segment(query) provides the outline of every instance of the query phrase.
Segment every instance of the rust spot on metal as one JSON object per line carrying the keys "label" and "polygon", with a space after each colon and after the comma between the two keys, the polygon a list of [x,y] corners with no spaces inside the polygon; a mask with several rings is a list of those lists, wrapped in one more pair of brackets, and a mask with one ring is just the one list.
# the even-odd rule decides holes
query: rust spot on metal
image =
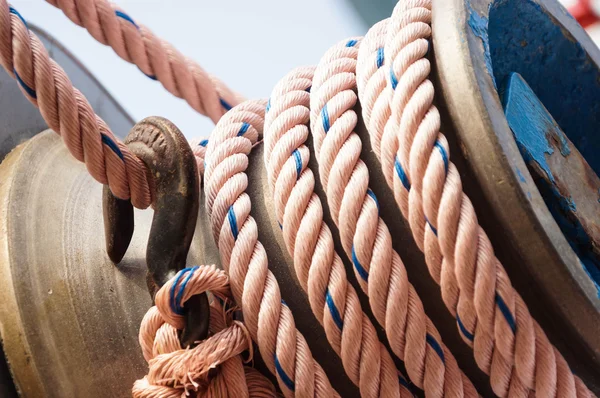
{"label": "rust spot on metal", "polygon": [[[147,281],[149,291],[153,298],[157,290],[184,268],[195,228],[198,213],[199,199],[199,183],[196,162],[189,144],[177,127],[167,120],[159,117],[149,117],[135,125],[124,141],[134,154],[146,164],[152,193],[154,213],[146,254],[146,259],[149,273]],[[107,250],[110,257],[116,264],[122,259],[129,245],[133,232],[133,208],[130,202],[117,199],[105,185],[103,196],[103,204]],[[209,312],[208,299],[206,294],[191,296],[185,306],[186,326],[181,337],[182,346],[189,346],[205,338],[208,332]]]}

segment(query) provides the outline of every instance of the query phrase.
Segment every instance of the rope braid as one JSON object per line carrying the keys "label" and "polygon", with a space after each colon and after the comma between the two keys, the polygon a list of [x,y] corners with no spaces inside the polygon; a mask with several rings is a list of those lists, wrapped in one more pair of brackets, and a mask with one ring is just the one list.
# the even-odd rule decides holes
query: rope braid
{"label": "rope braid", "polygon": [[[228,278],[224,271],[218,269],[214,266],[203,266],[184,269],[159,290],[156,296],[156,305],[149,310],[143,319],[139,335],[140,344],[145,358],[149,365],[148,375],[134,383],[133,397],[137,398],[170,397],[177,398],[191,394],[200,397],[272,397],[276,395],[274,387],[266,378],[253,368],[244,366],[240,353],[250,350],[250,361],[252,354],[252,343],[248,331],[242,323],[232,319],[232,310],[225,310],[226,303],[230,298]],[[180,346],[177,330],[184,328],[184,318],[177,312],[192,295],[203,293],[210,290],[213,297],[210,309],[210,330],[212,335],[192,349],[184,349]]]}
{"label": "rope braid", "polygon": [[213,236],[218,245],[222,264],[230,276],[231,288],[235,300],[242,308],[245,324],[254,340],[258,345],[261,355],[270,371],[276,375],[280,386],[285,396],[311,396],[326,397],[337,396],[322,368],[316,363],[302,334],[296,330],[292,313],[282,300],[278,283],[269,269],[266,251],[258,239],[257,224],[250,214],[251,206],[250,198],[245,191],[248,185],[248,178],[245,172],[248,166],[248,155],[263,129],[265,101],[247,101],[235,107],[223,117],[212,134],[206,150],[205,187],[207,212],[211,220]]}
{"label": "rope braid", "polygon": [[410,379],[430,397],[453,396],[477,396],[477,392],[468,378],[463,374],[451,353],[442,342],[438,331],[426,315],[420,298],[408,280],[406,270],[399,255],[392,247],[392,237],[386,224],[379,216],[379,204],[375,195],[369,187],[369,172],[366,165],[360,158],[362,148],[361,139],[354,131],[358,119],[353,109],[357,102],[355,69],[358,50],[361,44],[361,38],[353,38],[336,44],[324,55],[315,72],[310,96],[311,125],[320,177],[326,193],[332,218],[338,227],[342,244],[348,257],[352,259],[357,280],[369,299],[374,316],[385,330],[393,352],[405,362]]}
{"label": "rope braid", "polygon": [[375,329],[370,320],[363,312],[356,291],[348,282],[342,260],[335,251],[331,232],[323,220],[323,209],[320,201],[314,191],[315,180],[311,169],[307,167],[310,154],[304,143],[308,137],[310,90],[314,68],[298,68],[282,79],[275,87],[270,100],[265,125],[265,162],[268,172],[269,184],[274,197],[276,215],[281,227],[287,249],[292,257],[297,277],[303,289],[307,292],[312,311],[323,326],[330,344],[342,360],[343,367],[349,377],[359,388],[362,396],[367,397],[411,396],[406,379],[398,372],[389,353],[379,341]]}
{"label": "rope braid", "polygon": [[[539,397],[588,397],[593,396],[581,380],[572,374],[560,353],[553,347],[540,327],[532,318],[525,303],[512,286],[504,268],[495,256],[489,239],[478,223],[472,203],[462,191],[461,177],[450,159],[446,138],[440,132],[440,114],[433,104],[434,88],[429,78],[430,64],[427,56],[431,34],[431,0],[406,0],[398,3],[384,33],[383,23],[366,36],[370,42],[359,55],[358,82],[365,121],[374,142],[374,149],[381,161],[384,174],[404,217],[408,219],[417,244],[424,253],[430,273],[441,287],[443,299],[451,313],[456,317],[461,336],[473,349],[478,366],[490,376],[492,388],[498,396],[525,396],[534,393]],[[385,54],[384,64],[380,62],[382,50]]]}
{"label": "rope braid", "polygon": [[[189,290],[174,281],[145,317],[139,339],[151,368],[148,376],[137,382],[133,393],[140,397],[177,396],[192,390],[203,396],[272,396],[273,389],[261,374],[244,366],[239,354],[252,348],[249,336],[255,341],[270,371],[276,375],[284,396],[337,396],[321,367],[315,362],[303,336],[296,329],[292,313],[281,299],[280,289],[268,266],[265,249],[258,240],[257,224],[250,215],[250,197],[246,194],[248,155],[266,123],[265,161],[287,249],[294,259],[295,271],[315,313],[350,377],[365,396],[407,396],[411,393],[362,309],[334,247],[331,232],[323,221],[323,208],[314,191],[315,177],[308,167],[309,151],[305,144],[311,122],[321,177],[346,253],[352,258],[359,283],[368,294],[375,317],[385,327],[394,352],[406,361],[411,379],[431,396],[476,394],[427,318],[398,255],[393,251],[388,229],[378,216],[376,199],[369,189],[368,171],[360,159],[361,141],[353,131],[356,124],[354,89],[357,85],[372,145],[401,212],[409,222],[416,243],[424,253],[429,272],[441,288],[444,303],[456,319],[461,338],[472,347],[479,367],[489,375],[493,390],[498,396],[593,397],[536,323],[496,256],[488,237],[479,225],[472,203],[463,192],[461,178],[451,159],[447,140],[441,132],[440,114],[433,104],[435,90],[429,78],[431,67],[428,56],[431,34],[431,0],[400,0],[391,18],[374,26],[359,46],[359,39],[334,48],[323,58],[316,74],[312,68],[296,69],[277,85],[271,98],[266,122],[264,101],[247,101],[226,112],[241,101],[239,96],[113,4],[103,0],[47,0],[103,44],[110,45],[121,58],[137,65],[146,76],[160,81],[167,90],[219,124],[208,142],[203,140],[194,151],[202,171],[206,169],[206,204],[223,266],[231,277],[231,293],[244,312],[245,326],[234,320],[214,300],[211,306],[212,336],[190,351],[178,346],[176,329],[182,327],[166,291],[180,288],[182,300],[207,289],[220,298],[228,295],[223,271],[189,271]],[[121,199],[130,199],[134,207],[145,208],[152,202],[146,167],[122,144],[53,60],[19,13],[4,0],[0,0],[0,62],[52,129],[60,134],[73,157],[85,163],[91,175]],[[209,378],[208,369],[216,364],[221,372]]]}
{"label": "rope braid", "polygon": [[85,163],[90,175],[99,182],[109,186],[114,195],[122,199],[130,199],[137,208],[146,208],[151,204],[151,198],[145,165],[136,157],[114,135],[103,120],[95,114],[90,104],[80,91],[74,88],[63,70],[49,55],[37,36],[29,30],[27,24],[20,14],[4,0],[0,0],[0,62],[5,70],[18,82],[22,92],[29,101],[39,109],[44,119],[50,128],[61,135],[71,154],[78,160]]}
{"label": "rope braid", "polygon": [[112,48],[120,58],[137,66],[145,75],[154,80],[158,80],[171,94],[186,101],[192,108],[201,114],[209,117],[216,124],[223,114],[241,101],[241,97],[229,89],[225,84],[215,77],[210,75],[194,61],[182,54],[169,43],[156,37],[148,28],[138,23],[114,3],[104,0],[46,0],[52,5],[60,9],[72,22],[84,28],[99,42]]}

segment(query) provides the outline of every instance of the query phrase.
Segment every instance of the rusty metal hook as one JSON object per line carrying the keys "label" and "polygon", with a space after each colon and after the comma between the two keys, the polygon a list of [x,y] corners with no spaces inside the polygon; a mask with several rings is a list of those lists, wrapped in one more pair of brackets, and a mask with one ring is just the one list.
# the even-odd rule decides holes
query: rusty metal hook
{"label": "rusty metal hook", "polygon": [[[176,126],[166,119],[158,117],[148,117],[136,124],[126,138],[125,142],[134,154],[142,160],[148,168],[152,185],[154,214],[146,252],[146,258],[148,269],[148,287],[153,298],[157,290],[184,268],[196,225],[199,203],[199,181],[196,163],[192,151],[183,135]],[[105,185],[103,195],[103,206],[106,246],[109,257],[117,265],[125,254],[132,238],[134,227],[133,207],[130,201],[116,198]],[[195,341],[203,340],[208,335],[209,313],[209,306],[207,294],[192,296],[184,306],[186,325],[180,337],[181,345],[187,347],[193,345]]]}

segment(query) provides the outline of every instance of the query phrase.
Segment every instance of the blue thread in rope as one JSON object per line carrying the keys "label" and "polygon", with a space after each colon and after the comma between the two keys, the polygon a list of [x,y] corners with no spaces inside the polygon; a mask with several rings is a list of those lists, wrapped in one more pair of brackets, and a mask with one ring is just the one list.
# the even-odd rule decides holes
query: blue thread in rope
{"label": "blue thread in rope", "polygon": [[505,318],[507,322],[511,328],[514,334],[515,332],[516,334],[516,324],[513,316],[505,302],[501,296],[497,293],[496,292],[495,299],[498,306]]}
{"label": "blue thread in rope", "polygon": [[281,304],[287,307],[288,307],[287,303],[282,299],[281,300]]}
{"label": "blue thread in rope", "polygon": [[325,104],[325,105],[322,109],[321,113],[322,123],[326,134],[329,131],[330,127],[329,113],[328,112],[327,104]]}
{"label": "blue thread in rope", "polygon": [[269,98],[266,106],[266,112],[268,113],[270,111],[271,107],[271,98]]}
{"label": "blue thread in rope", "polygon": [[283,226],[279,221],[278,224],[281,230],[283,230]]}
{"label": "blue thread in rope", "polygon": [[[122,19],[127,21],[133,25],[139,31],[139,27],[133,19],[127,14],[121,11],[117,10],[116,9],[115,14],[116,16],[122,18]],[[149,75],[142,71],[143,74],[149,78],[155,81],[158,79],[155,75]]]}
{"label": "blue thread in rope", "polygon": [[228,219],[230,224],[230,228],[234,239],[237,239],[238,235],[238,231],[237,222],[234,211],[233,206],[230,206],[230,207],[228,211]]}
{"label": "blue thread in rope", "polygon": [[456,319],[459,327],[459,329],[461,332],[468,340],[473,341],[474,341],[474,335],[468,331],[462,322],[460,318],[457,313]]}
{"label": "blue thread in rope", "polygon": [[438,355],[442,361],[444,363],[445,363],[445,359],[443,350],[440,345],[434,337],[428,333],[426,335],[426,341],[434,350]]}
{"label": "blue thread in rope", "polygon": [[326,293],[326,301],[330,311],[330,313],[334,321],[340,330],[343,329],[343,322],[340,315],[338,310],[331,295],[328,288],[327,288]]}
{"label": "blue thread in rope", "polygon": [[369,188],[366,193],[373,199],[379,211],[380,207],[379,208],[379,203],[376,197],[376,196],[373,191]]}
{"label": "blue thread in rope", "polygon": [[392,67],[390,67],[390,79],[393,90],[395,90],[398,84],[398,82],[397,78],[394,73]]}
{"label": "blue thread in rope", "polygon": [[435,236],[438,236],[438,232],[436,228],[433,225],[428,219],[425,215],[425,220],[427,224],[431,229]]}
{"label": "blue thread in rope", "polygon": [[349,40],[346,44],[346,47],[352,47],[357,44],[357,40],[351,39],[353,40]]}
{"label": "blue thread in rope", "polygon": [[411,187],[410,183],[402,167],[398,158],[396,156],[395,163],[395,170],[403,185],[408,191],[410,191]]}
{"label": "blue thread in rope", "polygon": [[243,136],[247,131],[250,126],[250,124],[246,122],[244,122],[237,135],[239,138],[239,136]]}
{"label": "blue thread in rope", "polygon": [[384,49],[383,47],[379,47],[377,51],[377,67],[378,69],[383,65],[384,61]]}
{"label": "blue thread in rope", "polygon": [[209,139],[205,139],[201,141],[200,140],[199,146],[206,147],[209,141],[207,140]]}
{"label": "blue thread in rope", "polygon": [[169,302],[171,309],[174,313],[177,313],[177,308],[175,304],[175,292],[180,280],[186,272],[190,270],[190,268],[184,268],[178,273],[174,282],[171,286],[169,293]]}
{"label": "blue thread in rope", "polygon": [[116,10],[115,12],[116,16],[121,18],[129,22],[133,25],[139,30],[139,27],[131,17],[122,11]]}
{"label": "blue thread in rope", "polygon": [[361,264],[356,255],[354,245],[352,248],[352,261],[357,271],[361,277],[365,282],[368,282],[368,278],[369,274],[368,273]]}
{"label": "blue thread in rope", "polygon": [[175,308],[177,309],[176,313],[180,315],[184,315],[184,311],[182,303],[181,303],[184,291],[190,279],[193,275],[195,271],[200,267],[196,266],[195,267],[189,268],[189,271],[187,276],[180,286],[179,285],[179,290],[177,295],[175,299]]}
{"label": "blue thread in rope", "polygon": [[439,151],[441,155],[444,162],[445,170],[446,175],[448,172],[449,165],[449,161],[447,153],[445,149],[441,144],[439,141],[436,141],[435,145],[434,145]]}
{"label": "blue thread in rope", "polygon": [[228,111],[232,109],[232,106],[227,102],[224,99],[220,98],[220,100],[219,100],[222,107],[224,108]]}
{"label": "blue thread in rope", "polygon": [[295,149],[292,153],[295,159],[297,175],[297,179],[299,179],[302,171],[302,160],[301,155],[298,149]]}
{"label": "blue thread in rope", "polygon": [[21,86],[27,93],[31,98],[37,99],[37,96],[36,91],[29,87],[20,77],[15,68],[13,71],[18,82]]}
{"label": "blue thread in rope", "polygon": [[103,133],[101,133],[101,138],[102,142],[106,145],[122,160],[124,160],[124,156],[121,151],[117,144],[108,136]]}
{"label": "blue thread in rope", "polygon": [[294,383],[285,372],[281,366],[276,354],[274,354],[275,365],[277,373],[286,386],[292,391],[296,390],[295,389],[295,385]]}
{"label": "blue thread in rope", "polygon": [[17,16],[23,23],[28,30],[30,30],[26,21],[22,16],[16,9],[11,6],[9,6],[9,12]]}
{"label": "blue thread in rope", "polygon": [[415,396],[412,385],[402,376],[400,375],[398,376],[400,385],[404,386],[407,389],[412,393],[413,397]]}

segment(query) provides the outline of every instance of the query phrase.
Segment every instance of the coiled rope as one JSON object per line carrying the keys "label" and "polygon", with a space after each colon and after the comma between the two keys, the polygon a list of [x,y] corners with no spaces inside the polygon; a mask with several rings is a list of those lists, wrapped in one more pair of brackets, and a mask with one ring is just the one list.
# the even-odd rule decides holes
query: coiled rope
{"label": "coiled rope", "polygon": [[386,224],[379,216],[379,206],[376,196],[369,187],[369,173],[366,165],[360,158],[362,147],[360,139],[354,130],[357,124],[357,116],[353,109],[357,103],[355,70],[360,38],[354,38],[340,42],[331,48],[322,58],[315,72],[310,96],[311,128],[321,181],[325,190],[332,217],[338,228],[346,255],[352,259],[356,276],[363,290],[369,297],[374,316],[387,332],[388,340],[395,354],[405,361],[410,379],[430,397],[452,396],[477,396],[476,392],[470,381],[459,369],[455,359],[442,342],[438,331],[426,315],[419,297],[408,280],[406,270],[399,255],[392,247],[392,238]]}
{"label": "coiled rope", "polygon": [[579,379],[573,375],[560,353],[553,347],[540,327],[532,318],[525,303],[512,286],[504,268],[495,256],[489,239],[478,223],[472,203],[463,192],[460,175],[451,160],[446,140],[440,129],[440,115],[433,103],[435,89],[428,77],[431,69],[427,58],[431,35],[431,0],[406,0],[398,3],[384,33],[385,22],[373,28],[363,43],[365,50],[359,54],[358,85],[366,124],[387,181],[405,218],[409,221],[417,245],[424,252],[429,270],[435,281],[441,285],[444,302],[456,318],[459,331],[464,341],[473,347],[478,366],[490,376],[492,388],[498,396],[526,396],[534,392],[537,397],[588,397],[593,395]]}
{"label": "coiled rope", "polygon": [[272,94],[265,124],[265,157],[271,189],[274,193],[277,218],[280,224],[288,251],[293,258],[295,271],[303,290],[307,292],[312,311],[323,326],[329,342],[341,359],[347,375],[360,389],[361,395],[367,397],[386,396],[406,396],[410,394],[405,377],[398,372],[389,353],[378,340],[375,329],[370,320],[363,312],[356,292],[347,279],[345,269],[341,259],[335,251],[331,232],[323,220],[323,208],[314,191],[315,180],[311,170],[307,166],[310,151],[303,144],[308,137],[309,110],[308,106],[313,70],[308,67],[286,76],[275,88]]}
{"label": "coiled rope", "polygon": [[[474,208],[462,190],[460,176],[450,159],[447,141],[440,131],[440,116],[433,103],[434,93],[427,56],[431,34],[431,0],[401,0],[389,22],[377,23],[360,46],[355,78],[371,140],[388,183],[404,216],[408,219],[417,245],[424,251],[430,273],[440,285],[446,305],[455,316],[462,338],[473,347],[478,366],[489,375],[495,394],[505,396],[592,397],[591,393],[573,373],[531,316],[493,252],[488,237],[478,224]],[[207,146],[206,182],[208,210],[224,268],[230,274],[233,297],[243,310],[246,327],[285,395],[336,395],[321,367],[314,361],[302,335],[296,331],[291,312],[281,300],[278,284],[268,269],[266,254],[257,237],[257,226],[250,214],[251,203],[246,193],[248,154],[259,137],[264,119],[264,102],[252,101],[237,106],[220,121]],[[278,154],[287,183],[273,172],[270,182],[283,199],[288,193],[304,200],[278,204],[278,214],[299,279],[308,293],[311,305],[349,374],[366,396],[407,394],[388,353],[375,336],[373,326],[361,310],[354,291],[348,284],[340,258],[327,243],[328,228],[322,222],[322,208],[313,199],[308,163],[308,150],[303,144],[308,133],[308,95],[302,95],[293,78],[280,89],[282,109],[293,108],[296,119],[280,118],[267,126],[281,137],[292,137],[284,147],[292,151]],[[42,46],[16,10],[0,0],[0,63],[18,82],[25,95],[41,112],[48,125],[62,136],[72,155],[84,163],[95,180],[109,185],[114,194],[144,209],[151,201],[144,165],[119,142]],[[217,121],[240,98],[136,22],[124,12],[106,1],[49,1],[101,42],[110,45],[122,58],[137,65],[147,76],[158,79],[172,94],[186,99],[193,108]],[[428,391],[459,391],[440,377],[439,353],[424,336],[430,335],[441,347],[439,336],[418,314],[406,317],[406,330],[420,330],[399,349],[418,361],[407,365],[412,378]],[[369,263],[369,247],[354,248],[354,237],[361,213],[343,221],[345,251],[354,249],[356,261],[372,279],[377,267]],[[354,86],[342,90],[337,109],[326,95],[309,107],[315,112],[313,132],[318,139],[322,108],[341,118],[353,118],[346,97]],[[315,147],[321,168],[335,170],[336,163],[324,156],[358,143],[354,135],[328,144],[325,138]],[[343,183],[327,189],[337,223],[347,205]],[[251,344],[240,337],[225,341],[231,356],[222,357],[222,366]],[[148,357],[182,351],[166,338],[163,344],[143,348]],[[305,230],[312,231],[314,251],[299,252],[295,237]],[[366,186],[352,200],[374,215]],[[170,388],[195,386],[189,379],[172,377]],[[355,168],[361,168],[357,154],[348,152],[343,159]],[[363,284],[375,309],[380,300],[367,282]],[[151,309],[151,317],[157,325],[158,313],[169,323],[170,312]],[[293,217],[304,209],[314,223]],[[221,330],[237,329],[237,336],[244,335],[243,328],[236,323]],[[344,181],[343,175],[324,177],[325,188],[333,177]],[[150,375],[136,386],[150,387]],[[420,346],[409,355],[409,340]],[[289,180],[295,162],[297,182]],[[374,216],[364,221],[383,225]],[[421,328],[412,325],[413,317],[421,321]],[[462,375],[464,393],[471,391]],[[376,242],[377,233],[363,237]],[[443,371],[454,375],[451,363]],[[301,86],[313,79],[303,75]]]}
{"label": "coiled rope", "polygon": [[211,221],[213,236],[218,246],[222,265],[230,276],[232,292],[236,302],[241,306],[244,316],[244,321],[253,339],[257,342],[260,353],[270,371],[275,374],[285,396],[311,396],[326,397],[337,396],[321,366],[315,362],[304,338],[296,329],[292,313],[282,300],[279,286],[268,266],[267,253],[258,238],[258,230],[256,222],[250,214],[251,206],[250,198],[245,192],[249,182],[245,171],[248,166],[248,155],[263,129],[266,101],[247,101],[234,108],[221,119],[212,134],[206,150],[205,180],[206,208]]}

